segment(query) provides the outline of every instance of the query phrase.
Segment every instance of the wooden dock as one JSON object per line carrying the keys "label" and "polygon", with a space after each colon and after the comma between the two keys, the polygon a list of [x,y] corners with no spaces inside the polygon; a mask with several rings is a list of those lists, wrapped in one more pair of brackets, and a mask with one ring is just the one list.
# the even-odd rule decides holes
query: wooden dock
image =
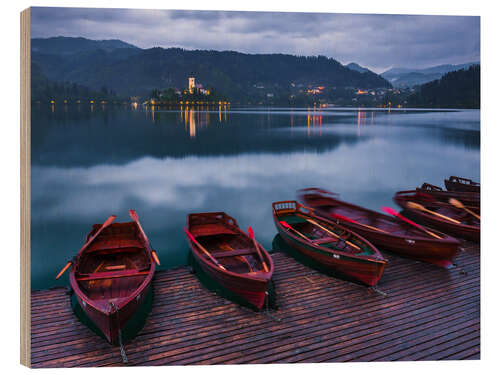
{"label": "wooden dock", "polygon": [[[276,268],[274,277],[279,311],[271,311],[270,315],[251,311],[227,300],[204,288],[187,267],[157,272],[154,282],[154,298],[152,310],[143,329],[136,338],[125,346],[130,365],[175,365],[371,361],[480,359],[480,257],[479,246],[465,242],[464,249],[455,260],[459,267],[448,270],[384,253],[390,261],[376,290],[324,275],[299,263],[283,252],[272,253]],[[65,288],[32,292],[31,305],[31,367],[122,366],[120,348],[112,347],[82,324],[72,312],[69,296]]]}

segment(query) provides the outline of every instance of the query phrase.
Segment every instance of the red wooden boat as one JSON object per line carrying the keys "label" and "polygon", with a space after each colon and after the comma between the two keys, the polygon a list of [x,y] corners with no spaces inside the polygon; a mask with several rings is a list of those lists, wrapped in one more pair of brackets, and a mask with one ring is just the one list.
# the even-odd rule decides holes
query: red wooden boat
{"label": "red wooden boat", "polygon": [[335,194],[322,189],[308,188],[299,191],[299,197],[306,205],[313,208],[317,214],[328,219],[336,221],[358,233],[368,240],[380,249],[384,249],[403,256],[447,268],[453,264],[453,259],[458,254],[459,241],[452,237],[434,230],[433,231],[440,239],[399,219],[359,206],[339,200]]}
{"label": "red wooden boat", "polygon": [[[463,209],[458,208],[450,204],[427,199],[413,190],[410,191],[403,191],[397,192],[393,199],[395,203],[405,210],[408,214],[424,224],[448,234],[473,241],[480,242],[480,220],[472,214]],[[480,211],[478,207],[468,207],[475,215],[479,215]],[[415,205],[421,206],[415,209]]]}
{"label": "red wooden boat", "polygon": [[480,184],[471,180],[471,179],[454,176],[450,176],[449,178],[444,180],[445,185],[447,190],[451,191],[466,192],[471,192],[480,193]]}
{"label": "red wooden boat", "polygon": [[364,238],[345,227],[319,217],[309,208],[302,205],[295,201],[282,201],[273,203],[273,215],[275,223],[280,235],[286,243],[300,253],[314,260],[337,274],[360,282],[369,286],[375,286],[382,275],[386,265],[386,260],[374,246]]}
{"label": "red wooden boat", "polygon": [[[274,269],[273,260],[264,248],[248,235],[240,229],[235,219],[223,212],[213,212],[211,213],[197,213],[188,215],[186,231],[194,259],[205,273],[223,287],[239,296],[258,309],[262,309],[266,299],[266,294]],[[253,233],[249,227],[252,236]]]}
{"label": "red wooden boat", "polygon": [[70,282],[78,302],[85,313],[98,328],[112,345],[122,344],[122,333],[127,323],[142,304],[149,289],[155,271],[154,252],[151,248],[148,240],[141,227],[136,214],[134,210],[130,210],[130,214],[136,221],[110,224],[116,216],[111,216],[105,224],[95,224],[86,239],[86,243],[74,258],[72,267],[70,271]]}
{"label": "red wooden boat", "polygon": [[424,183],[421,187],[417,187],[416,190],[419,193],[428,195],[439,201],[447,203],[451,198],[456,199],[468,206],[480,206],[480,193],[473,192],[457,191],[448,191],[444,190],[440,187],[428,183]]}

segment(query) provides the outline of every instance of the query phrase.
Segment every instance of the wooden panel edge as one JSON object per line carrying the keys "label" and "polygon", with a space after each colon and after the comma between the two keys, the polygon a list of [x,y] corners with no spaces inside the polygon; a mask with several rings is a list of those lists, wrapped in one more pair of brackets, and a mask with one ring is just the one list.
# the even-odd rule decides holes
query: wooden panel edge
{"label": "wooden panel edge", "polygon": [[31,105],[30,74],[31,70],[30,49],[30,7],[21,12],[20,17],[20,80],[21,84],[20,97],[20,210],[21,229],[20,248],[20,358],[20,363],[31,368],[31,319],[30,312],[31,300],[30,295],[31,291],[30,258],[30,177],[31,152],[30,135]]}

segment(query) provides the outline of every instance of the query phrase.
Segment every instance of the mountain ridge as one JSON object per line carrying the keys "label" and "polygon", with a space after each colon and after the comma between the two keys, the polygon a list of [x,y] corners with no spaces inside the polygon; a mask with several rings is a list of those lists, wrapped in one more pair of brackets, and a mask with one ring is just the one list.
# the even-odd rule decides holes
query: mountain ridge
{"label": "mountain ridge", "polygon": [[347,68],[335,59],[322,56],[298,56],[287,54],[250,54],[234,51],[192,50],[157,47],[142,49],[118,40],[95,41],[84,38],[72,38],[59,37],[53,38],[32,40],[32,61],[37,64],[48,79],[72,82],[86,85],[95,90],[104,87],[111,89],[124,96],[146,95],[154,89],[159,88],[176,87],[182,89],[186,87],[187,77],[194,74],[197,80],[207,87],[215,88],[231,97],[243,99],[269,93],[289,96],[291,88],[296,84],[305,88],[316,85],[335,87],[388,88],[392,85],[379,75],[372,72],[361,73]]}
{"label": "mountain ridge", "polygon": [[476,65],[480,65],[480,62],[468,62],[470,63],[458,64],[444,64],[423,68],[414,68],[397,67],[389,69],[380,74],[384,78],[390,82],[394,87],[411,87],[419,85],[439,79],[449,72],[463,69],[467,69],[471,66]]}

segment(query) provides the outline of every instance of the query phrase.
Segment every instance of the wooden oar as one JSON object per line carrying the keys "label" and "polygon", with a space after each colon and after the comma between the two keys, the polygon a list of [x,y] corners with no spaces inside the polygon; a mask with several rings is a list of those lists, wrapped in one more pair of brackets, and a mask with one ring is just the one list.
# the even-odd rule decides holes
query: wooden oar
{"label": "wooden oar", "polygon": [[205,253],[205,255],[207,255],[211,261],[221,268],[221,269],[226,270],[226,268],[219,263],[205,248],[201,245],[189,231],[186,227],[185,230],[185,232],[188,237],[193,243],[197,245],[197,247]]}
{"label": "wooden oar", "polygon": [[319,227],[320,228],[324,231],[333,236],[344,241],[346,243],[352,247],[358,250],[360,250],[360,247],[349,241],[344,240],[341,236],[331,231],[327,228],[318,223],[312,219],[308,218],[305,218],[308,222]]}
{"label": "wooden oar", "polygon": [[447,216],[438,213],[428,209],[421,205],[417,203],[409,201],[408,203],[407,201],[407,207],[410,208],[416,209],[436,216],[441,218],[452,222],[456,224],[462,224],[458,221]]}
{"label": "wooden oar", "polygon": [[138,215],[136,211],[130,208],[129,213],[130,217],[136,222],[138,226],[140,231],[147,243],[147,245],[155,262],[160,266],[160,262],[157,255],[155,250],[153,250],[151,246],[148,238],[143,230],[141,225],[139,219]]}
{"label": "wooden oar", "polygon": [[265,272],[269,272],[269,268],[267,266],[265,262],[259,246],[255,238],[253,230],[251,226],[249,226],[248,231],[249,235],[253,242],[253,244],[257,251],[259,257],[261,261]]}
{"label": "wooden oar", "polygon": [[387,231],[380,229],[379,228],[364,224],[358,222],[345,216],[334,213],[333,214],[332,212],[331,217],[349,222],[368,228],[374,230],[384,233],[388,233]]}
{"label": "wooden oar", "polygon": [[441,239],[441,237],[434,233],[426,229],[418,224],[407,218],[401,215],[396,211],[393,209],[389,207],[382,207],[382,210],[388,213],[389,214],[394,216],[414,226],[420,230],[436,238]]}
{"label": "wooden oar", "polygon": [[311,240],[300,232],[295,229],[289,225],[286,221],[280,221],[280,223],[281,225],[289,230],[291,230],[306,240],[310,242]]}
{"label": "wooden oar", "polygon": [[70,261],[67,262],[67,263],[61,270],[56,277],[56,280],[60,278],[64,273],[73,263],[74,262],[70,260]]}
{"label": "wooden oar", "polygon": [[[116,217],[115,215],[111,215],[103,224],[99,229],[82,247],[79,251],[78,253],[80,253],[90,245],[94,240],[101,232],[104,229],[112,223]],[[59,273],[56,277],[56,280],[61,277],[68,268],[73,264],[73,260],[71,260],[67,262],[67,263]]]}
{"label": "wooden oar", "polygon": [[454,198],[450,198],[449,201],[449,203],[458,208],[464,210],[473,216],[480,220],[480,216],[471,210],[470,210],[463,205],[463,203],[458,200]]}

